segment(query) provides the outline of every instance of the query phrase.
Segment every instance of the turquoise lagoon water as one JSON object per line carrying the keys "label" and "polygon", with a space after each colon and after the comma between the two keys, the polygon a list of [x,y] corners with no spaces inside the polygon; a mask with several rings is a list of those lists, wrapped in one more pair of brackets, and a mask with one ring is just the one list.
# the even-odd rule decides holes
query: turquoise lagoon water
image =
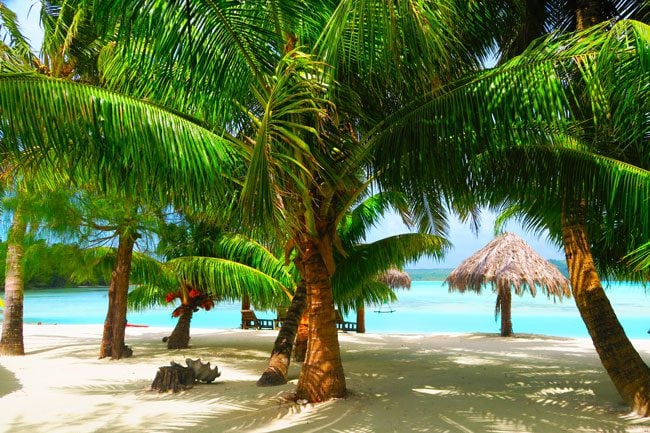
{"label": "turquoise lagoon water", "polygon": [[[448,293],[447,286],[437,281],[414,281],[411,289],[398,292],[399,301],[391,305],[393,313],[378,313],[374,310],[389,311],[388,306],[376,307],[366,306],[366,327],[368,333],[430,333],[434,332],[499,333],[500,323],[494,319],[494,307],[497,296],[488,289],[479,295],[472,293]],[[24,318],[26,323],[61,324],[102,324],[105,318],[107,307],[107,288],[74,288],[62,289],[29,290],[25,293]],[[513,296],[512,309],[513,329],[515,333],[528,333],[570,337],[589,337],[572,298],[557,303],[541,294],[534,298],[527,294],[522,297]],[[642,285],[623,283],[613,283],[607,286],[607,293],[620,320],[630,338],[650,338],[650,299]],[[198,311],[192,321],[192,326],[199,328],[238,328],[240,321],[240,305],[235,303],[221,303],[210,312]],[[172,308],[156,308],[143,312],[128,312],[128,323],[154,326],[174,327],[176,320],[171,317]],[[275,312],[257,311],[258,318],[274,318]],[[354,315],[347,318],[354,321]]]}

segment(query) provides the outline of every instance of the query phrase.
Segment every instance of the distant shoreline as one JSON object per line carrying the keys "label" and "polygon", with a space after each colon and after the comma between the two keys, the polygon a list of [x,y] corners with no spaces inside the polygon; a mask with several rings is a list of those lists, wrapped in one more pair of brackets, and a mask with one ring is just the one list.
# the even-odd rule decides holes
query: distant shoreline
{"label": "distant shoreline", "polygon": [[[447,277],[455,268],[421,268],[415,269],[405,268],[404,271],[407,272],[413,281],[444,281]],[[548,259],[549,262],[558,268],[563,275],[568,278],[568,269],[565,260],[560,260]]]}

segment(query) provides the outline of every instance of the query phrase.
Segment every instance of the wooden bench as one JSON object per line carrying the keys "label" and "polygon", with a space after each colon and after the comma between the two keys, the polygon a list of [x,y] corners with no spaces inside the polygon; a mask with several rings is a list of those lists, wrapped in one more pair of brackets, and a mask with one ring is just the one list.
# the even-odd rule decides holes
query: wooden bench
{"label": "wooden bench", "polygon": [[282,324],[286,319],[287,314],[288,310],[288,307],[280,307],[278,308],[277,309],[277,315],[275,320],[274,321],[274,328],[277,329],[281,328]]}
{"label": "wooden bench", "polygon": [[241,310],[242,318],[241,329],[265,329],[274,330],[274,320],[266,319],[258,319],[255,314],[254,310]]}
{"label": "wooden bench", "polygon": [[335,310],[336,316],[336,323],[337,329],[346,332],[350,331],[355,332],[357,331],[357,323],[355,322],[344,321],[344,320],[339,310]]}

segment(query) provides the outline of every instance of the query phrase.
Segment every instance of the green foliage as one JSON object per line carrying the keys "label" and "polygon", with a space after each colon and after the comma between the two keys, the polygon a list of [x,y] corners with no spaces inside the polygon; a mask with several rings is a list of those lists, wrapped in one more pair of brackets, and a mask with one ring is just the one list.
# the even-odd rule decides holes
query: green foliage
{"label": "green foliage", "polygon": [[[24,269],[24,283],[26,289],[52,287],[67,287],[79,285],[107,285],[107,278],[96,270],[87,273],[83,276],[79,275],[79,270],[87,267],[87,258],[84,251],[76,245],[66,244],[49,244],[44,240],[36,240],[30,239],[26,241],[23,259]],[[7,247],[6,242],[1,242],[0,247],[0,263],[5,263]],[[0,280],[4,281],[5,267],[0,265]]]}
{"label": "green foliage", "polygon": [[433,269],[405,269],[413,281],[444,281],[454,268],[435,268]]}
{"label": "green foliage", "polygon": [[[170,255],[182,252],[191,253],[193,248],[206,254],[205,256],[191,255],[177,257],[161,262],[143,255],[135,255],[132,272],[132,281],[141,285],[130,292],[128,300],[130,308],[142,309],[155,305],[165,304],[165,295],[179,291],[183,282],[211,296],[217,301],[238,301],[247,295],[255,308],[271,308],[287,304],[295,289],[294,277],[292,273],[292,266],[285,266],[283,259],[279,259],[257,242],[243,236],[224,233],[220,227],[204,223],[194,224],[186,221],[175,229],[166,225],[166,236],[162,249]],[[209,233],[216,237],[205,237]]]}
{"label": "green foliage", "polygon": [[630,19],[614,23],[609,22],[578,33],[555,33],[539,39],[518,56],[491,70],[469,76],[422,97],[378,126],[375,141],[378,162],[387,168],[391,182],[404,183],[417,193],[437,186],[451,197],[471,196],[475,203],[496,206],[502,204],[520,206],[516,214],[533,230],[549,229],[551,238],[560,241],[560,222],[563,208],[568,203],[584,203],[587,210],[585,223],[599,270],[605,275],[644,278],[644,274],[630,275],[634,272],[622,259],[626,253],[646,242],[650,235],[649,210],[644,204],[650,194],[650,161],[647,153],[650,124],[650,26]]}
{"label": "green foliage", "polygon": [[[167,199],[170,191],[177,191],[177,201],[188,200],[199,205],[208,191],[216,198],[225,194],[222,172],[232,165],[236,151],[221,137],[203,128],[195,121],[174,114],[150,103],[139,101],[94,87],[31,75],[0,74],[0,105],[14,107],[6,112],[2,144],[8,152],[35,151],[48,142],[60,165],[77,179],[95,181],[98,188],[104,191],[128,192],[143,197]],[[189,183],[200,188],[193,193],[186,187]],[[183,153],[183,158],[176,158],[176,152]],[[174,188],[156,188],[163,185],[174,186]],[[84,161],[83,167],[78,164],[79,159]],[[71,161],[69,155],[78,156]],[[47,100],[47,107],[41,104]]]}

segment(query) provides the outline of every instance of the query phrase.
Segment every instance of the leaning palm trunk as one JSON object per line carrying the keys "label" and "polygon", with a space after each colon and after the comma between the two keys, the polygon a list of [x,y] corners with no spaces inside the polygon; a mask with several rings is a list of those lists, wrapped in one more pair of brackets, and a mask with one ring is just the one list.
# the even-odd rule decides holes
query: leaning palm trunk
{"label": "leaning palm trunk", "polygon": [[291,358],[291,354],[296,336],[300,320],[306,307],[306,288],[303,280],[297,287],[297,288],[277,338],[276,338],[270,359],[267,367],[260,378],[257,382],[257,386],[275,386],[285,384],[287,381],[288,370]]}
{"label": "leaning palm trunk", "polygon": [[562,229],[564,246],[574,299],[602,363],[620,395],[633,411],[642,416],[650,416],[650,370],[641,358],[627,337],[604,291],[596,271],[581,216],[570,220],[563,215]]}
{"label": "leaning palm trunk", "polygon": [[193,315],[193,307],[189,305],[183,305],[181,312],[176,325],[170,336],[167,338],[167,349],[181,349],[188,348],[190,337],[190,326]]}
{"label": "leaning palm trunk", "polygon": [[120,234],[119,238],[115,264],[111,277],[108,296],[109,300],[109,304],[100,348],[99,359],[111,356],[111,359],[118,359],[131,356],[132,352],[125,344],[125,333],[128,289],[132,255],[135,242],[135,238],[133,234],[127,232]]}
{"label": "leaning palm trunk", "polygon": [[20,203],[14,213],[10,230],[8,236],[7,244],[5,290],[5,301],[4,318],[0,343],[0,355],[24,355],[23,324],[23,302],[24,298],[23,287],[24,286],[22,261],[23,253],[23,243],[27,225],[24,216],[22,207]]}
{"label": "leaning palm trunk", "polygon": [[[605,293],[595,268],[584,223],[585,204],[576,202],[573,208],[565,208],[562,217],[562,235],[573,295],[579,311],[591,337],[595,348],[603,365],[620,395],[633,411],[642,416],[650,416],[650,370],[641,358],[627,337]],[[577,30],[583,30],[602,21],[601,12],[606,4],[603,0],[584,0],[577,3],[576,16]]]}
{"label": "leaning palm trunk", "polygon": [[304,279],[306,284],[308,302],[309,330],[306,356],[297,385],[296,393],[297,399],[304,399],[310,402],[320,402],[333,398],[343,397],[346,393],[345,379],[341,360],[330,274],[318,245],[314,240],[310,239],[301,243],[301,249],[303,256]]}
{"label": "leaning palm trunk", "polygon": [[304,362],[306,355],[309,330],[309,315],[307,309],[305,308],[299,322],[296,339],[295,338],[293,357],[296,362]]}

